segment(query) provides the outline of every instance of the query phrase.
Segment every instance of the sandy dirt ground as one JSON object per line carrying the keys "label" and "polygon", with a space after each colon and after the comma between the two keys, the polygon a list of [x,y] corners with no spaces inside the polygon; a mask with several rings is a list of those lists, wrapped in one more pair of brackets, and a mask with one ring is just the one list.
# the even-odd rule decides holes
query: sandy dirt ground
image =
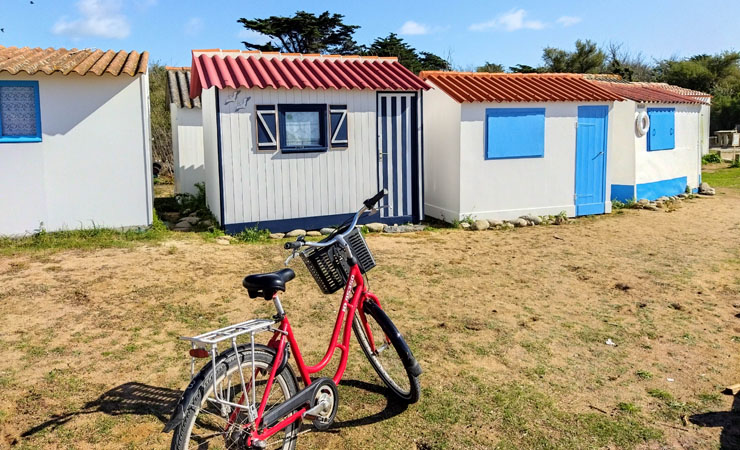
{"label": "sandy dirt ground", "polygon": [[[379,265],[369,273],[370,286],[406,337],[423,367],[421,402],[406,408],[393,402],[353,340],[348,370],[339,390],[341,403],[334,429],[302,434],[297,448],[688,448],[736,448],[740,440],[740,401],[721,394],[723,387],[740,381],[740,192],[723,190],[715,197],[689,200],[673,212],[627,210],[607,216],[580,219],[569,225],[477,232],[443,230],[404,235],[370,235],[367,239]],[[163,242],[120,249],[21,253],[0,258],[0,448],[167,448],[171,435],[160,433],[172,406],[189,379],[187,345],[176,339],[230,323],[273,314],[270,302],[249,299],[240,284],[244,274],[279,269],[286,255],[280,243],[219,245],[195,235],[179,235]],[[324,354],[340,295],[322,296],[300,261],[295,262],[298,278],[290,283],[283,300],[308,361],[316,361]]]}

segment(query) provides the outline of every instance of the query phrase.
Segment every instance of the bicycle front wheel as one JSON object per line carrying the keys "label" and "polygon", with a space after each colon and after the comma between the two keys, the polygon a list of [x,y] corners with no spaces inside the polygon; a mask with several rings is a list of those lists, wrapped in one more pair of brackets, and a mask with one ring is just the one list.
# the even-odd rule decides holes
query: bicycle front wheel
{"label": "bicycle front wheel", "polygon": [[400,333],[385,312],[373,300],[366,300],[362,307],[366,319],[367,327],[362,322],[359,311],[356,313],[353,322],[353,329],[363,351],[381,379],[396,397],[408,403],[414,403],[418,401],[420,396],[420,388],[419,377],[421,369]]}

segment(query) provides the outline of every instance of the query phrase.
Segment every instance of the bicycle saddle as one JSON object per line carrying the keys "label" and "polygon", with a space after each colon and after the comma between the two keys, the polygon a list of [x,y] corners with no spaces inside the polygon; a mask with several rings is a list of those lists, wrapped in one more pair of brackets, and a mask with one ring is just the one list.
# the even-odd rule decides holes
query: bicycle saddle
{"label": "bicycle saddle", "polygon": [[247,289],[250,298],[255,298],[262,297],[268,300],[272,299],[277,291],[285,291],[287,282],[295,278],[295,273],[291,268],[286,268],[278,271],[268,273],[248,275],[243,279],[243,287]]}

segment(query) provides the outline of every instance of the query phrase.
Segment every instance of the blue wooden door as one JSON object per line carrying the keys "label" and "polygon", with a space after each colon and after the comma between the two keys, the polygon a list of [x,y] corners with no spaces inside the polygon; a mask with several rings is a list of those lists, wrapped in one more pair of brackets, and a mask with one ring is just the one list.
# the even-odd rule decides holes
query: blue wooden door
{"label": "blue wooden door", "polygon": [[603,214],[605,210],[607,141],[608,113],[608,106],[579,106],[578,111],[578,118],[576,143],[575,203],[577,216],[596,214]]}

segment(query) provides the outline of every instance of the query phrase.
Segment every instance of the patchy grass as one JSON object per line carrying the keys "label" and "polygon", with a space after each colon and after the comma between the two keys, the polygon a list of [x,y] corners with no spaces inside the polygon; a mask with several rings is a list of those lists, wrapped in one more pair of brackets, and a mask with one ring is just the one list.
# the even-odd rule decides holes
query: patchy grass
{"label": "patchy grass", "polygon": [[130,247],[135,242],[154,242],[163,240],[171,234],[154,212],[153,226],[143,229],[119,230],[98,227],[86,229],[51,232],[42,231],[33,235],[17,238],[4,237],[0,236],[0,255],[10,255],[30,251],[55,251],[73,249],[89,249]]}
{"label": "patchy grass", "polygon": [[703,172],[702,177],[702,181],[706,182],[713,187],[718,187],[740,189],[740,168],[729,167],[729,168],[718,169],[710,172]]}
{"label": "patchy grass", "polygon": [[[740,348],[738,257],[740,234],[730,232],[740,224],[740,191],[727,190],[715,198],[689,202],[671,215],[625,209],[621,215],[579,221],[561,228],[532,227],[508,233],[458,231],[446,227],[433,233],[366,236],[378,264],[369,274],[369,284],[423,366],[421,402],[408,407],[392,399],[352,339],[346,373],[339,387],[340,404],[335,427],[327,432],[301,434],[298,447],[306,450],[391,449],[718,448],[722,434],[734,436],[737,426],[696,426],[694,414],[723,418],[732,407],[732,399],[717,392],[737,374],[736,360],[726,357]],[[4,350],[0,365],[0,448],[34,448],[168,449],[171,435],[160,433],[176,399],[189,380],[188,344],[177,339],[255,317],[272,317],[273,303],[247,297],[240,283],[244,275],[281,268],[286,255],[280,240],[257,245],[217,245],[216,234],[168,234],[161,240],[131,240],[127,248],[84,251],[59,249],[52,254],[21,252],[0,255],[0,344]],[[297,260],[291,267],[298,273],[281,296],[306,363],[315,364],[323,356],[342,294],[322,296],[305,267]],[[336,358],[320,376],[333,376]],[[269,335],[260,334],[257,341],[265,344]]]}

